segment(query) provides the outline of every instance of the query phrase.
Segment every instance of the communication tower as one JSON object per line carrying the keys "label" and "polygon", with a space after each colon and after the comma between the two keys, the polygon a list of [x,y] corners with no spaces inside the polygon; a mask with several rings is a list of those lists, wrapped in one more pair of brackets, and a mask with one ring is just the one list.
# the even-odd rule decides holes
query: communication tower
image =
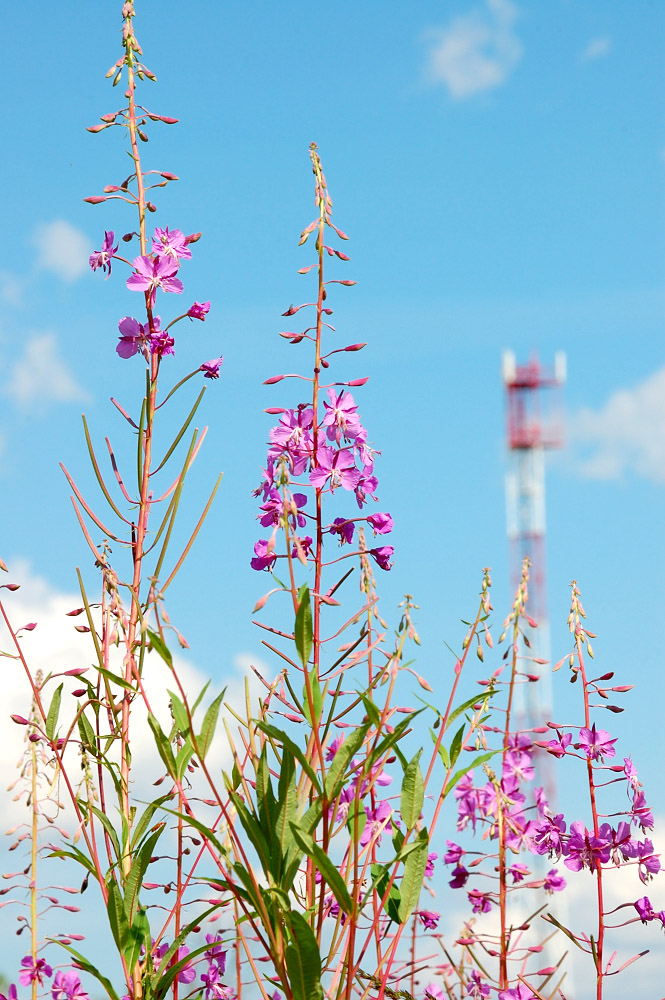
{"label": "communication tower", "polygon": [[[519,686],[524,696],[518,703],[519,727],[527,729],[543,725],[552,715],[551,677],[549,668],[550,648],[546,577],[545,451],[563,446],[563,417],[562,390],[566,377],[566,356],[561,352],[556,353],[553,366],[542,365],[534,354],[527,364],[517,364],[514,353],[507,351],[503,354],[502,372],[506,393],[508,464],[506,476],[506,503],[511,572],[514,588],[518,586],[523,559],[528,556],[530,563],[528,615],[536,622],[537,628],[528,628],[527,637],[530,647],[524,652],[535,660],[547,661],[547,665],[529,661],[525,673],[540,675],[540,681]],[[547,755],[541,754],[537,763],[538,776],[549,796],[555,797],[551,769],[547,767]]]}

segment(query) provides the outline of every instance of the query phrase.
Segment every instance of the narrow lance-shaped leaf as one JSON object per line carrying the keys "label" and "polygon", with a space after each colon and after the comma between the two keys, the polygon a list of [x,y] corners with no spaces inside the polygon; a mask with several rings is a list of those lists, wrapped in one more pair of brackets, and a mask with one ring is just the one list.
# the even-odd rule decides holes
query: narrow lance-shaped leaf
{"label": "narrow lance-shaped leaf", "polygon": [[420,749],[416,756],[410,761],[405,770],[402,784],[400,809],[403,820],[409,830],[414,828],[421,814],[424,798],[424,783],[419,761],[422,751]]}
{"label": "narrow lance-shaped leaf", "polygon": [[285,952],[287,970],[294,1000],[317,1000],[322,996],[321,979],[321,960],[318,945],[313,931],[303,916],[293,910],[288,916],[291,927],[291,938]]}
{"label": "narrow lance-shaped leaf", "polygon": [[47,737],[51,742],[54,740],[61,702],[63,682],[55,689],[47,715],[46,724],[45,728]]}
{"label": "narrow lance-shaped leaf", "polygon": [[299,604],[295,622],[295,642],[298,655],[305,669],[310,657],[312,647],[313,631],[311,605],[309,588],[307,584],[303,584],[298,593],[298,600]]}
{"label": "narrow lance-shaped leaf", "polygon": [[330,887],[338,903],[347,914],[351,915],[353,908],[352,900],[343,877],[325,852],[314,840],[311,836],[302,831],[297,824],[292,823],[291,828],[294,838],[304,853],[313,860],[316,867]]}
{"label": "narrow lance-shaped leaf", "polygon": [[221,693],[216,697],[206,711],[201,730],[197,738],[196,745],[197,750],[202,760],[204,760],[210,748],[214,735],[218,719],[221,704],[225,694],[225,688]]}
{"label": "narrow lance-shaped leaf", "polygon": [[418,902],[424,879],[428,856],[429,837],[426,828],[418,832],[417,837],[418,849],[410,853],[406,859],[400,885],[400,900],[398,914],[400,923],[405,923],[411,915]]}

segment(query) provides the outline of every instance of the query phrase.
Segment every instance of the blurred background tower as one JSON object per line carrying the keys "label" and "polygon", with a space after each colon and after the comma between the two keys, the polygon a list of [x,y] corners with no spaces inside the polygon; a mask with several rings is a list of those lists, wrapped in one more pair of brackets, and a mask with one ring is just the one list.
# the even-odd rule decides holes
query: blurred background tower
{"label": "blurred background tower", "polygon": [[[545,450],[563,446],[563,415],[562,390],[566,376],[566,357],[561,351],[556,354],[553,367],[542,365],[534,354],[527,364],[517,364],[514,353],[507,351],[503,354],[502,371],[506,394],[506,418],[508,461],[506,480],[507,529],[510,549],[510,563],[513,593],[519,584],[523,558],[528,557],[531,562],[527,613],[538,625],[526,631],[530,648],[522,650],[525,656],[547,661],[547,665],[526,661],[523,665],[524,672],[541,676],[539,682],[520,685],[515,728],[527,729],[541,725],[552,716],[552,703],[550,667],[550,645],[546,577]],[[542,784],[549,800],[554,803],[556,797],[552,770],[548,765],[548,755],[538,753],[536,763],[536,784]]]}

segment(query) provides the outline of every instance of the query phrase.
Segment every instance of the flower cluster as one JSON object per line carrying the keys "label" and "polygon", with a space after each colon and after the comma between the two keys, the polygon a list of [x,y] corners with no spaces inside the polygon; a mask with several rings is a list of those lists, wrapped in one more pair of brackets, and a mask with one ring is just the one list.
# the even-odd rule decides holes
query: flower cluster
{"label": "flower cluster", "polygon": [[[79,975],[73,970],[59,970],[55,975],[51,988],[52,1000],[89,1000],[89,995],[82,987]],[[44,981],[53,977],[53,969],[44,958],[35,958],[31,955],[25,955],[20,962],[19,983],[23,986],[32,988],[44,985]],[[17,1000],[17,988],[15,984],[11,984],[6,995],[0,992],[0,1000]]]}
{"label": "flower cluster", "polygon": [[[178,322],[186,317],[192,320],[205,321],[211,302],[194,302],[187,312],[177,317],[162,329],[160,316],[153,313],[158,292],[182,294],[184,287],[178,275],[181,260],[191,259],[192,255],[189,245],[199,240],[200,234],[184,235],[181,230],[156,227],[153,238],[151,253],[137,256],[133,261],[134,272],[127,278],[126,285],[131,290],[145,293],[148,320],[144,323],[131,316],[122,317],[118,325],[120,336],[116,349],[119,356],[125,360],[139,353],[148,361],[152,355],[158,358],[175,354],[175,339],[168,331]],[[114,245],[115,231],[107,231],[100,250],[93,253],[88,260],[93,272],[100,268],[109,276],[111,272],[111,262],[116,257],[119,244]],[[203,363],[200,368],[206,378],[218,378],[223,359],[219,357]],[[130,263],[123,258],[117,257],[125,263]]]}
{"label": "flower cluster", "polygon": [[[298,487],[332,494],[339,489],[354,494],[358,508],[362,510],[370,497],[376,501],[378,481],[374,473],[374,451],[367,443],[367,432],[360,422],[357,405],[351,393],[343,389],[338,392],[331,387],[324,402],[324,414],[317,426],[313,408],[303,403],[295,409],[270,411],[280,414],[278,424],[270,430],[267,460],[263,481],[253,495],[264,498],[259,519],[263,527],[287,527],[292,533],[296,549],[307,556],[313,543],[311,535],[297,535],[298,530],[315,521],[315,516],[304,509],[309,501],[306,493],[290,493],[291,480],[299,480]],[[352,546],[357,522],[366,523],[375,536],[389,534],[394,522],[389,513],[376,513],[360,517],[338,517],[323,526],[322,533],[335,537],[340,546]],[[256,570],[271,569],[279,557],[275,551],[275,532],[271,539],[258,540],[250,566]],[[389,544],[370,548],[369,552],[381,569],[390,570],[394,549]]]}

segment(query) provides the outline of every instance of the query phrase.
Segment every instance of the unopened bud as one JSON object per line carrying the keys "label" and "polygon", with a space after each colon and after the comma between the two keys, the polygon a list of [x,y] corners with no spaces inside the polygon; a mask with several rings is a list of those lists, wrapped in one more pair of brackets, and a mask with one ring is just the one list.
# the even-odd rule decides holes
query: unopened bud
{"label": "unopened bud", "polygon": [[91,127],[86,127],[86,130],[91,133],[94,134],[98,133],[105,129],[109,127],[109,124],[99,124]]}
{"label": "unopened bud", "polygon": [[104,197],[100,196],[92,196],[87,198],[83,199],[85,203],[86,202],[92,204],[100,204],[108,200]]}
{"label": "unopened bud", "polygon": [[141,141],[145,142],[146,144],[149,140],[147,134],[141,130],[142,129],[137,128],[137,133]]}
{"label": "unopened bud", "polygon": [[167,171],[162,171],[161,175],[165,180],[170,181],[175,181],[179,179],[177,175]]}
{"label": "unopened bud", "polygon": [[479,641],[476,650],[476,654],[479,660],[483,661],[484,659],[484,654],[482,646],[480,642]]}
{"label": "unopened bud", "polygon": [[157,211],[156,207],[152,202],[148,201],[146,205],[147,210],[153,213]]}
{"label": "unopened bud", "polygon": [[13,714],[9,717],[17,724],[22,725],[29,725],[29,720],[17,714]]}
{"label": "unopened bud", "polygon": [[116,192],[120,190],[119,186],[113,185],[106,185],[103,189],[105,193],[112,193]]}
{"label": "unopened bud", "polygon": [[189,245],[190,244],[198,242],[202,236],[202,232],[192,234],[185,236],[185,243]]}

